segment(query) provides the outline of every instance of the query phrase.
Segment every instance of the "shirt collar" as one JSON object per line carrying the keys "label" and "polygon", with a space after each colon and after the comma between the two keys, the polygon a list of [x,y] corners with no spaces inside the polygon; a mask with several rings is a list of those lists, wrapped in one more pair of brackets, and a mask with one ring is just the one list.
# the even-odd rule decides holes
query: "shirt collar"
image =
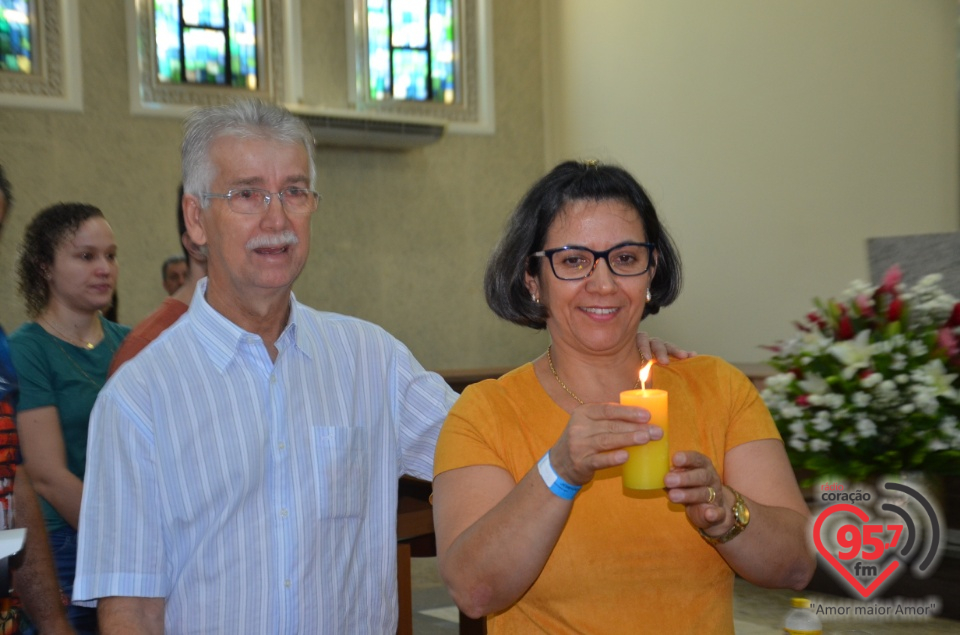
{"label": "shirt collar", "polygon": [[[188,312],[190,318],[199,337],[199,342],[207,351],[212,361],[219,371],[223,372],[231,361],[236,357],[242,344],[263,344],[259,335],[246,331],[228,319],[210,306],[205,297],[208,279],[203,277],[197,284]],[[296,326],[302,319],[301,314],[302,308],[296,301],[295,295],[291,291],[290,296],[291,309],[288,322],[277,341],[277,347],[281,354],[290,346],[306,354],[301,330]]]}

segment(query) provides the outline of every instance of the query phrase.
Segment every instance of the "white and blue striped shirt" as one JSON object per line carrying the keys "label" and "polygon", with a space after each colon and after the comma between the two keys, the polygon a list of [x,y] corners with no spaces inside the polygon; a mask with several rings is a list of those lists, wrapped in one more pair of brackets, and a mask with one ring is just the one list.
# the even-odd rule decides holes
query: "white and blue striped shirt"
{"label": "white and blue striped shirt", "polygon": [[278,356],[272,363],[261,339],[230,322],[207,304],[200,284],[187,314],[115,374],[101,393],[92,414],[80,526],[79,551],[73,600],[80,601],[112,596],[163,597],[166,601],[166,633],[215,633],[394,634],[397,626],[396,555],[397,479],[402,473],[430,480],[437,432],[456,396],[438,375],[425,371],[405,346],[379,327],[353,318],[315,311],[292,300],[290,322],[276,343]]}

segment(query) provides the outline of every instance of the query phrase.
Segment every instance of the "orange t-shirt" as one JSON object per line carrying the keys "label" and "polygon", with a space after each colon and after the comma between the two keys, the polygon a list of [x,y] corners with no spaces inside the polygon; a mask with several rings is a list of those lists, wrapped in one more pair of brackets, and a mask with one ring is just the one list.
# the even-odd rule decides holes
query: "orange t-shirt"
{"label": "orange t-shirt", "polygon": [[134,357],[144,348],[180,318],[189,309],[188,304],[168,296],[155,311],[138,324],[134,328],[125,338],[112,359],[107,376],[111,377],[120,366]]}
{"label": "orange t-shirt", "polygon": [[[622,487],[619,467],[598,472],[577,496],[565,529],[537,581],[514,606],[488,617],[488,633],[583,633],[610,634],[661,633],[733,634],[733,572],[713,547],[706,543],[687,519],[682,506],[669,503],[663,490],[627,494]],[[570,418],[544,391],[529,363],[496,380],[489,380],[468,387],[452,409],[441,432],[436,451],[434,474],[466,466],[493,465],[506,469],[518,482],[556,442]],[[735,446],[754,440],[780,438],[773,420],[752,383],[740,371],[718,358],[700,356],[653,368],[652,387],[669,391],[669,451],[694,450],[710,457],[722,478],[724,454]]]}

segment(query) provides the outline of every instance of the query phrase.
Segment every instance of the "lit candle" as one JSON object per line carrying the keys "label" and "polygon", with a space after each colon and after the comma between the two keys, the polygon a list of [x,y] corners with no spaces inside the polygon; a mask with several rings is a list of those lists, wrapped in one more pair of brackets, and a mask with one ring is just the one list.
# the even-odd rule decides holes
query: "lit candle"
{"label": "lit candle", "polygon": [[623,483],[626,488],[640,490],[660,489],[664,487],[663,480],[669,468],[668,435],[668,396],[665,390],[646,389],[645,385],[653,362],[649,361],[640,371],[641,389],[620,392],[620,404],[642,407],[651,413],[649,423],[663,429],[663,436],[661,440],[650,441],[646,444],[627,448],[629,457],[623,468]]}

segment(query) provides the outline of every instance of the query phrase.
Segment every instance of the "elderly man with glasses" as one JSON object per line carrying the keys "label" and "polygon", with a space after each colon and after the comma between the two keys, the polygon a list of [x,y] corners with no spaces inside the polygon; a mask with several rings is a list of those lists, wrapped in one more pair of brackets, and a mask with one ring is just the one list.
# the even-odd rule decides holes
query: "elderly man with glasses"
{"label": "elderly man with glasses", "polygon": [[103,633],[385,633],[396,628],[396,492],[400,473],[429,479],[437,430],[455,396],[438,375],[424,371],[406,347],[377,326],[352,318],[317,312],[297,302],[290,289],[307,261],[311,216],[318,207],[312,137],[300,120],[281,108],[254,100],[198,111],[186,121],[182,155],[185,219],[190,238],[208,252],[208,278],[199,283],[187,314],[117,372],[93,409],[74,601],[98,600]]}

